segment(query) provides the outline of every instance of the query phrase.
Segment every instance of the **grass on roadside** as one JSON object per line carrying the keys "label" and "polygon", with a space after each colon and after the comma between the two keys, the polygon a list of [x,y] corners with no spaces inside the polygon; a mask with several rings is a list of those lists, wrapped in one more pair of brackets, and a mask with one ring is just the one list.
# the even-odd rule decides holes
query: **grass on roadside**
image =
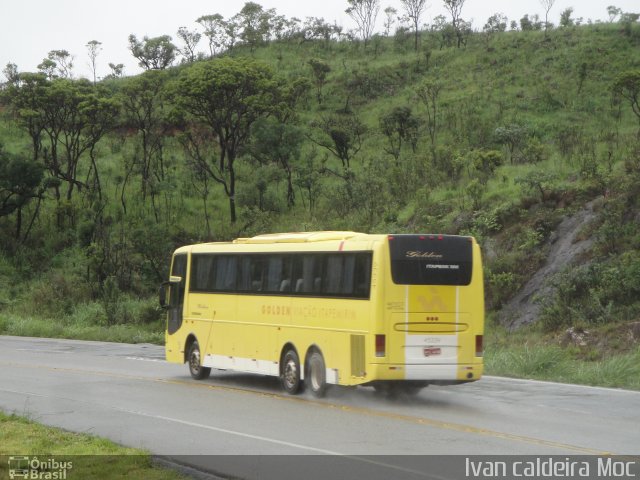
{"label": "grass on roadside", "polygon": [[6,335],[87,340],[129,343],[151,343],[160,345],[164,344],[164,321],[158,321],[147,324],[121,324],[109,326],[92,324],[88,322],[66,323],[47,318],[28,317],[14,314],[0,313],[0,335]]}
{"label": "grass on roadside", "polygon": [[[589,332],[589,337],[584,345],[567,345],[558,334],[545,334],[534,327],[524,328],[514,332],[508,332],[499,326],[489,325],[486,332],[485,373],[490,375],[551,381],[606,387],[610,387],[640,390],[640,343],[629,336],[624,348],[612,349],[605,339],[611,334],[603,329],[592,328]],[[625,330],[622,324],[618,330]]]}
{"label": "grass on roadside", "polygon": [[[48,459],[53,459],[59,464],[72,465],[65,473],[68,480],[78,479],[96,480],[109,479],[134,478],[156,480],[176,480],[188,478],[172,470],[154,466],[150,454],[144,451],[120,446],[108,440],[85,434],[74,433],[51,427],[44,426],[24,418],[0,412],[0,478],[9,478],[8,456],[36,458],[40,462],[46,464]],[[43,475],[39,478],[61,478],[47,475],[57,473],[58,469],[54,465],[53,468],[39,470]]]}

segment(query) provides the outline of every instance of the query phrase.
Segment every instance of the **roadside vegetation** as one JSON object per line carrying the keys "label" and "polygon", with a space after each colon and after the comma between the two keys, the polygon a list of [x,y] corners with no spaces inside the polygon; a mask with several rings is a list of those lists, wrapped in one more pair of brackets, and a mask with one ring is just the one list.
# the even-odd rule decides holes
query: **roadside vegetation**
{"label": "roadside vegetation", "polygon": [[[171,470],[155,466],[150,455],[146,452],[136,449],[123,447],[104,439],[85,434],[74,433],[38,424],[25,418],[0,412],[0,456],[3,460],[0,464],[0,477],[9,478],[9,457],[27,456],[46,464],[48,459],[54,459],[58,464],[71,465],[64,477],[58,475],[59,470],[50,461],[48,466],[34,471],[40,474],[38,478],[105,479],[136,478],[158,480],[176,480],[188,478]],[[16,478],[22,478],[19,474]]]}
{"label": "roadside vegetation", "polygon": [[492,325],[487,330],[485,361],[486,374],[507,377],[532,379],[606,387],[640,390],[640,350],[637,346],[640,339],[640,323],[630,325],[624,321],[609,325],[591,328],[587,330],[573,328],[567,331],[548,332],[537,326],[524,327],[515,332],[509,332],[504,327]]}
{"label": "roadside vegetation", "polygon": [[[567,8],[554,26],[533,13],[512,21],[497,13],[475,32],[463,18],[463,2],[451,1],[451,17],[421,18],[419,10],[404,24],[387,10],[384,34],[374,34],[359,24],[358,32],[345,32],[321,19],[289,20],[250,1],[230,20],[207,14],[177,33],[178,45],[169,37],[129,37],[130,49],[146,72],[134,77],[122,77],[122,65],[112,64],[108,79],[74,79],[68,51],[51,51],[36,72],[20,72],[15,64],[7,64],[0,99],[0,333],[9,334],[163,343],[162,313],[156,306],[155,289],[166,277],[171,251],[179,245],[281,231],[350,230],[369,232],[435,232],[476,235],[484,251],[487,312],[487,372],[639,388],[636,380],[621,371],[612,381],[607,372],[637,360],[640,346],[634,327],[640,320],[640,15],[608,7],[609,22],[586,23]],[[513,332],[500,310],[545,262],[558,222],[595,199],[595,219],[584,224],[579,237],[592,239],[592,247],[553,279],[553,293],[541,299],[541,314],[536,326]],[[630,332],[622,350],[603,340],[610,329]],[[569,332],[590,332],[579,345],[560,341]],[[92,61],[101,61],[99,42],[87,44]]]}

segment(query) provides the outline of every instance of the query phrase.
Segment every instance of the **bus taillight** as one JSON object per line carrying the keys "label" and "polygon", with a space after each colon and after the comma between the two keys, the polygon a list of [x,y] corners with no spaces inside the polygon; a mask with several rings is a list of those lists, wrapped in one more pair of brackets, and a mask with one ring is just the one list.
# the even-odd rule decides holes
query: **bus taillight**
{"label": "bus taillight", "polygon": [[386,339],[385,335],[381,334],[376,334],[375,339],[375,345],[376,357],[382,357],[386,356]]}
{"label": "bus taillight", "polygon": [[475,356],[478,357],[482,357],[483,355],[483,335],[476,335],[475,340],[475,349],[476,351]]}

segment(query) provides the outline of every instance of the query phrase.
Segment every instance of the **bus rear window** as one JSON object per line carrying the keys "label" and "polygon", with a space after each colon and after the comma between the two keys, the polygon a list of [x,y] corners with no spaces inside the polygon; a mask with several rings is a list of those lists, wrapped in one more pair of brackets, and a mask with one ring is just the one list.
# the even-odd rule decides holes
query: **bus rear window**
{"label": "bus rear window", "polygon": [[389,239],[392,279],[395,284],[408,285],[456,285],[461,286],[470,285],[472,272],[472,237],[441,235],[391,235]]}

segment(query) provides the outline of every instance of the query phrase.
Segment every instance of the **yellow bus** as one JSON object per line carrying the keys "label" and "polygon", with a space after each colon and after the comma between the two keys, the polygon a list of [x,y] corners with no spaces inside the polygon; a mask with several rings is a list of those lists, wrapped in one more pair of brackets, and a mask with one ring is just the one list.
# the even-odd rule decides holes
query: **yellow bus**
{"label": "yellow bus", "polygon": [[429,384],[455,384],[479,380],[483,371],[483,332],[484,318],[483,277],[480,249],[473,237],[429,234],[372,235],[353,232],[307,232],[262,235],[223,243],[196,244],[177,249],[173,255],[169,281],[160,289],[160,304],[167,310],[166,359],[171,362],[187,364],[194,379],[206,379],[212,368],[278,376],[287,393],[296,394],[305,386],[316,396],[323,396],[328,385],[369,385],[381,390],[415,392]]}

